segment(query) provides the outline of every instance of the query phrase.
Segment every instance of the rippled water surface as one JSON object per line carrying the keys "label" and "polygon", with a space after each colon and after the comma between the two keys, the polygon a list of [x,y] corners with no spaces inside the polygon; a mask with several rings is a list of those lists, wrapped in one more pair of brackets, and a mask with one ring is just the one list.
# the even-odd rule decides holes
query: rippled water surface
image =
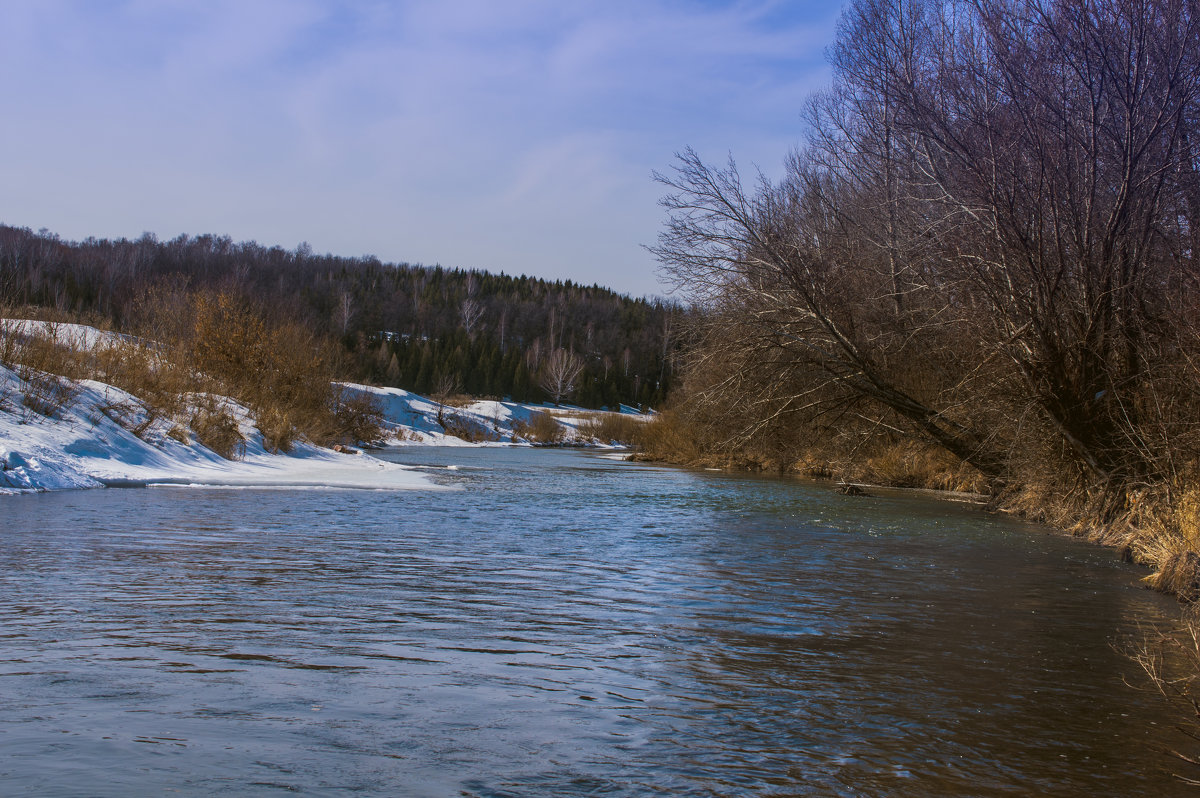
{"label": "rippled water surface", "polygon": [[1157,698],[1126,686],[1138,676],[1108,645],[1113,636],[1175,613],[1172,603],[1135,587],[1142,572],[1115,561],[1114,554],[954,504],[901,497],[845,498],[818,484],[626,464],[591,453],[538,450],[411,449],[383,456],[426,467],[455,492],[273,491],[164,488],[0,497],[0,795],[651,795],[1172,795],[1180,792],[1158,747],[1177,744]]}

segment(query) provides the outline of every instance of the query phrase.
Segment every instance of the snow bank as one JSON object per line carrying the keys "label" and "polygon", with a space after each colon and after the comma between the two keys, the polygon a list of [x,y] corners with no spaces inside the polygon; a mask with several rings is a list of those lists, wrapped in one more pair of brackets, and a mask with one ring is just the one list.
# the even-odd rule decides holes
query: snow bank
{"label": "snow bank", "polygon": [[81,382],[72,400],[48,417],[22,404],[28,387],[15,372],[0,366],[0,493],[99,487],[163,484],[254,487],[323,487],[373,489],[438,488],[426,477],[413,469],[362,455],[343,454],[301,442],[286,456],[265,451],[260,434],[250,425],[245,409],[232,405],[241,417],[242,433],[247,438],[245,458],[228,461],[194,440],[182,441],[171,436],[168,422],[156,421],[136,436],[131,430],[146,420],[142,404],[134,397],[112,386],[92,381]]}
{"label": "snow bank", "polygon": [[[301,441],[287,454],[269,454],[246,409],[223,397],[214,398],[233,411],[246,442],[244,458],[226,460],[169,420],[151,418],[139,398],[100,381],[60,382],[68,399],[38,402],[39,392],[10,369],[0,366],[0,493],[114,486],[173,485],[253,487],[320,487],[378,489],[442,489],[417,470],[364,455],[338,453]],[[447,406],[405,390],[343,383],[349,394],[367,394],[382,408],[389,444],[470,445],[532,445],[525,433],[537,413],[551,413],[564,428],[566,443],[609,447],[591,440],[580,429],[595,413],[584,409],[499,401],[477,401],[461,406]],[[143,343],[135,339],[83,325],[0,319],[0,334],[48,338],[83,351],[120,342]],[[473,443],[447,432],[448,425],[471,438]],[[620,411],[649,418],[623,406]],[[53,378],[44,375],[43,384],[54,385]]]}
{"label": "snow bank", "polygon": [[17,336],[34,337],[52,340],[61,345],[82,351],[93,349],[101,345],[115,345],[122,342],[132,342],[137,341],[133,337],[98,329],[87,325],[30,320],[12,319],[0,319],[0,331]]}
{"label": "snow bank", "polygon": [[[506,445],[531,445],[531,441],[523,435],[523,427],[530,426],[536,413],[550,413],[564,427],[566,443],[608,447],[589,438],[579,429],[597,413],[580,408],[518,403],[509,401],[479,400],[460,406],[443,405],[433,400],[399,388],[378,387],[349,383],[340,383],[349,394],[368,394],[382,409],[389,438],[386,442],[390,445],[434,445],[441,446]],[[447,420],[460,427],[477,432],[479,440],[470,442],[448,433],[441,422]],[[622,405],[622,412],[645,420],[650,417]]]}

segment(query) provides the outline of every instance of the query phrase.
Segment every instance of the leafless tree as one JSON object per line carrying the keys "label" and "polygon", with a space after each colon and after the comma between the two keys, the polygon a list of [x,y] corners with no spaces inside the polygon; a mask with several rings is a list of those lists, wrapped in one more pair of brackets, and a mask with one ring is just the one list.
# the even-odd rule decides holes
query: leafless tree
{"label": "leafless tree", "polygon": [[1193,136],[1200,90],[1200,22],[1194,0],[1093,3],[1080,0],[1001,2],[979,1],[920,7],[913,15],[918,41],[903,58],[890,59],[882,82],[898,102],[897,125],[911,139],[918,178],[934,191],[926,204],[941,218],[955,218],[962,243],[940,245],[943,281],[960,281],[971,294],[976,334],[1012,365],[1030,399],[1094,480],[1119,484],[1155,471],[1153,457],[1139,441],[1155,338],[1162,329],[1168,295],[1181,285],[1167,244],[1178,233],[1180,177],[1195,172],[1194,156],[1183,157]]}
{"label": "leafless tree", "polygon": [[[908,357],[923,358],[934,372],[940,360],[950,361],[941,348],[927,345],[943,332],[935,316],[904,327],[895,324],[891,268],[848,232],[844,220],[830,207],[849,198],[850,190],[831,177],[794,160],[792,179],[777,187],[761,181],[753,193],[745,188],[734,164],[718,170],[706,166],[693,151],[681,155],[674,174],[658,178],[673,191],[662,201],[672,215],[654,250],[667,275],[708,311],[702,336],[711,360],[734,359],[747,365],[713,388],[740,392],[742,380],[764,368],[776,375],[769,392],[747,395],[762,407],[764,422],[779,413],[805,411],[815,414],[844,410],[863,399],[888,409],[922,435],[989,474],[999,475],[1001,466],[985,435],[953,416],[950,398],[927,390],[923,396],[902,380],[903,370],[892,367]],[[910,345],[915,338],[924,338],[924,348]],[[756,374],[749,381],[762,385]]]}
{"label": "leafless tree", "polygon": [[578,381],[585,365],[582,359],[572,351],[558,347],[549,354],[539,373],[539,384],[552,399],[556,406],[564,398],[573,394],[578,386]]}
{"label": "leafless tree", "polygon": [[1200,22],[1196,0],[1113,2],[1014,0],[857,0],[848,7],[833,52],[835,85],[811,103],[812,139],[790,159],[785,180],[745,185],[734,164],[713,169],[688,150],[667,177],[669,222],[655,249],[666,275],[706,310],[691,368],[722,378],[703,381],[711,397],[751,390],[761,423],[784,414],[860,414],[914,432],[993,475],[1005,474],[1007,456],[1032,432],[1076,467],[1082,484],[1120,492],[1132,482],[1161,476],[1170,465],[1161,453],[1197,408],[1195,393],[1179,375],[1197,361],[1195,317],[1197,309],[1195,242],[1200,192],[1195,144],[1200,92]]}
{"label": "leafless tree", "polygon": [[349,325],[354,315],[353,299],[348,292],[343,291],[340,294],[336,311],[336,319],[343,335],[348,331]]}
{"label": "leafless tree", "polygon": [[483,305],[478,300],[469,297],[464,299],[460,306],[460,317],[462,325],[468,336],[473,339],[485,310]]}

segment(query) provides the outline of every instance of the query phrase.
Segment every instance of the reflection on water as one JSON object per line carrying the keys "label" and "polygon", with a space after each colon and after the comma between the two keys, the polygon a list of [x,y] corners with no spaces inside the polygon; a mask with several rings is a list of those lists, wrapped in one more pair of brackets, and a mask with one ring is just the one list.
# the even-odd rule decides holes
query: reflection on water
{"label": "reflection on water", "polygon": [[210,794],[549,795],[1117,795],[1179,792],[1155,746],[1176,745],[1155,698],[1121,682],[1130,669],[1107,645],[1114,634],[1173,613],[1171,603],[1134,587],[1139,573],[1105,552],[955,505],[904,498],[851,498],[796,481],[662,469],[562,451],[421,449],[390,453],[465,489],[451,493],[149,489],[4,498],[0,507],[0,783],[4,794],[73,795]]}

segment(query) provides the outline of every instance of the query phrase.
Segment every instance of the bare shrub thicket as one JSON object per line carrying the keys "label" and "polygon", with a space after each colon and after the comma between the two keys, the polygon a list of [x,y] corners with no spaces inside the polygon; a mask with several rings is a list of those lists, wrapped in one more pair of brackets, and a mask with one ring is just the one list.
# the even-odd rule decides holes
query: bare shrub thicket
{"label": "bare shrub thicket", "polygon": [[72,399],[71,380],[94,378],[137,396],[144,404],[137,414],[113,411],[139,435],[161,419],[193,426],[197,439],[229,457],[241,451],[244,441],[229,410],[214,406],[192,407],[195,395],[216,394],[228,396],[249,408],[269,451],[288,451],[301,436],[321,445],[380,439],[382,414],[369,396],[348,397],[334,385],[335,367],[331,347],[297,322],[271,321],[266,311],[232,292],[187,292],[185,285],[167,284],[147,289],[140,298],[131,321],[140,337],[108,335],[89,348],[74,342],[62,343],[53,324],[28,326],[37,333],[15,334],[10,330],[0,341],[1,362],[13,366],[28,385],[25,402],[39,412],[52,413]]}
{"label": "bare shrub thicket", "polygon": [[[1200,613],[1194,605],[1184,613],[1178,625],[1173,628],[1161,626],[1143,629],[1139,635],[1128,637],[1115,645],[1116,649],[1127,656],[1141,668],[1152,686],[1175,710],[1175,714],[1180,720],[1176,728],[1193,749],[1200,745]],[[1176,777],[1185,784],[1200,788],[1200,759],[1196,755],[1172,749],[1169,754],[1181,763],[1183,772],[1176,772]]]}
{"label": "bare shrub thicket", "polygon": [[1200,111],[1200,23],[1195,2],[1085,3],[1081,0],[929,3],[858,0],[847,7],[832,54],[835,84],[808,105],[812,137],[790,160],[782,181],[745,181],[733,163],[713,168],[689,150],[663,177],[669,220],[655,250],[666,276],[703,309],[692,329],[682,413],[696,419],[726,416],[716,447],[753,453],[774,439],[798,456],[834,441],[842,452],[868,452],[882,437],[936,448],[981,475],[993,492],[1013,494],[1029,484],[1046,485],[1066,515],[1108,524],[1128,513],[1132,496],[1155,484],[1166,502],[1186,488],[1200,456],[1200,341],[1197,254],[1200,189],[1197,122]]}
{"label": "bare shrub thicket", "polygon": [[246,442],[235,414],[227,405],[213,397],[206,396],[200,398],[190,421],[190,426],[200,443],[226,459],[237,459],[244,456]]}
{"label": "bare shrub thicket", "polygon": [[632,444],[636,442],[645,425],[645,421],[630,416],[612,412],[602,412],[588,415],[578,428],[582,436],[604,443]]}
{"label": "bare shrub thicket", "polygon": [[498,441],[500,437],[494,429],[463,414],[452,410],[446,411],[444,407],[439,409],[437,419],[446,434],[473,443]]}
{"label": "bare shrub thicket", "polygon": [[566,435],[566,430],[551,414],[543,411],[533,411],[527,421],[516,420],[513,424],[513,431],[516,436],[536,443],[549,444],[557,444],[562,442]]}
{"label": "bare shrub thicket", "polygon": [[25,325],[9,324],[0,329],[0,364],[13,370],[22,383],[20,404],[28,411],[51,418],[72,404],[78,392],[78,387],[74,380],[86,375],[85,357],[70,348],[57,343],[53,337],[55,330],[51,324],[44,331],[41,325]]}

